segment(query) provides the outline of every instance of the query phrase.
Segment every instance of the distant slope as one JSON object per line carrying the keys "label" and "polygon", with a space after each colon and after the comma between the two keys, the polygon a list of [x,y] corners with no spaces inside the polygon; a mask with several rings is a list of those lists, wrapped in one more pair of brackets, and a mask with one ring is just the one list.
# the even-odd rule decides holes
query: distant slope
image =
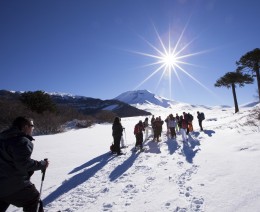
{"label": "distant slope", "polygon": [[212,107],[201,105],[193,105],[186,103],[170,100],[156,95],[146,90],[137,90],[135,91],[131,91],[125,92],[115,98],[116,99],[129,104],[139,109],[147,111],[153,113],[156,111],[159,113],[166,110],[170,113],[181,113],[185,111],[202,110],[210,110]]}
{"label": "distant slope", "polygon": [[257,105],[258,104],[260,103],[258,102],[252,102],[248,103],[245,104],[239,106],[241,107],[253,107]]}
{"label": "distant slope", "polygon": [[113,98],[131,105],[138,104],[152,104],[166,108],[168,108],[178,103],[178,102],[167,99],[156,95],[146,90],[138,90],[134,91],[128,91],[123,93],[115,98]]}

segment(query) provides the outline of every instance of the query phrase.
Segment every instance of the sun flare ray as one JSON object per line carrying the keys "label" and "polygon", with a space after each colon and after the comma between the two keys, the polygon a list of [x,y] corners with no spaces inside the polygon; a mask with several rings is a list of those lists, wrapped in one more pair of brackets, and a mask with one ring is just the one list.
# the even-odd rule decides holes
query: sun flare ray
{"label": "sun flare ray", "polygon": [[135,89],[137,89],[138,88],[151,78],[153,76],[160,71],[163,66],[161,66],[158,68],[153,72],[146,78],[140,83],[139,82],[139,86],[138,84]]}
{"label": "sun flare ray", "polygon": [[208,91],[214,93],[197,79],[188,72],[184,66],[192,66],[196,67],[196,65],[186,61],[188,58],[209,52],[211,50],[207,50],[190,53],[184,53],[198,37],[193,38],[192,40],[185,44],[182,43],[183,38],[186,30],[189,24],[187,23],[177,39],[177,40],[174,46],[171,39],[172,37],[169,29],[168,38],[165,43],[153,23],[153,25],[156,36],[159,42],[159,47],[157,47],[143,37],[139,35],[153,50],[156,53],[151,53],[136,51],[134,53],[150,58],[151,58],[155,61],[146,65],[146,66],[159,66],[153,72],[134,88],[137,89],[154,76],[159,72],[161,72],[161,75],[155,88],[157,89],[161,83],[164,78],[168,78],[168,82],[169,88],[170,100],[172,97],[172,81],[173,75],[176,76],[177,80],[182,87],[183,85],[179,72],[183,73],[199,85]]}

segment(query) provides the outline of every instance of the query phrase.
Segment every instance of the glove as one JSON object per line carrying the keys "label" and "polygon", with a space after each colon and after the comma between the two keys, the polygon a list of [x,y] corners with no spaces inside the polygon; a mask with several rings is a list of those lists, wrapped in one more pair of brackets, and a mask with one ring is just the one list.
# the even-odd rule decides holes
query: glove
{"label": "glove", "polygon": [[45,160],[41,160],[40,162],[41,170],[44,171],[46,170],[49,164],[49,162],[46,158]]}

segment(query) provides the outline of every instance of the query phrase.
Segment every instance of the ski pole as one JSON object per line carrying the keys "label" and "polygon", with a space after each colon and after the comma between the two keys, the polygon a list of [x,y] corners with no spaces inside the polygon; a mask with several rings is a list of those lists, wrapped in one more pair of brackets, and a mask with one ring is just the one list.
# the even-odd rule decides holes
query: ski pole
{"label": "ski pole", "polygon": [[[41,196],[43,184],[44,178],[45,178],[46,168],[43,170],[42,171],[42,176],[40,190],[39,197],[39,201],[37,209],[37,212],[39,212],[41,201]],[[44,161],[48,161],[47,157],[46,159],[45,157]]]}

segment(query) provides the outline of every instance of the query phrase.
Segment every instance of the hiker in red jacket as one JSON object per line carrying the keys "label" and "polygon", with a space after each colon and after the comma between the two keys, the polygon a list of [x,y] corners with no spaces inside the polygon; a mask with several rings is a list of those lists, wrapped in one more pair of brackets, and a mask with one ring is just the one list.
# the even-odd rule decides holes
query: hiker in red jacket
{"label": "hiker in red jacket", "polygon": [[136,142],[135,147],[137,150],[138,146],[141,150],[143,147],[143,131],[145,130],[143,124],[144,123],[140,120],[135,126],[134,131],[134,133],[136,137]]}

